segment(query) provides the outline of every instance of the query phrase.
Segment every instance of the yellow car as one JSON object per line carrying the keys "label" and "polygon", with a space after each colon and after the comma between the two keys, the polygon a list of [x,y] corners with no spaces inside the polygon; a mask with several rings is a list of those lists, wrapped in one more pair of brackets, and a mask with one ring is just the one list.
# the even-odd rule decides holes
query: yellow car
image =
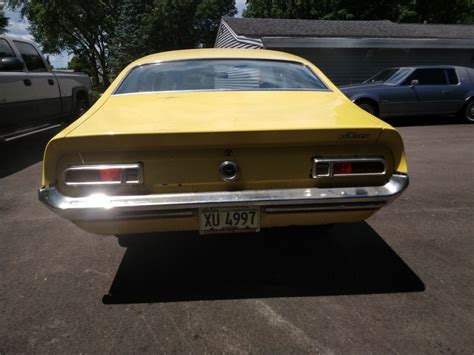
{"label": "yellow car", "polygon": [[124,70],[96,103],[82,117],[66,128],[49,142],[45,152],[40,200],[60,215],[72,221],[82,229],[99,234],[111,234],[195,230],[203,234],[257,231],[267,227],[327,224],[362,221],[400,195],[409,183],[402,139],[395,129],[359,108],[343,95],[318,68],[303,58],[277,51],[238,49],[195,49],[154,54],[135,61]]}

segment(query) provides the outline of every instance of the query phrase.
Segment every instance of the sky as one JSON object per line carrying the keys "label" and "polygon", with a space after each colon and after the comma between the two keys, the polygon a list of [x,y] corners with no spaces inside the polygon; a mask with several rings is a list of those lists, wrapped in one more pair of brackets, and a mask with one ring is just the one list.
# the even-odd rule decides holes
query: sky
{"label": "sky", "polygon": [[[5,8],[4,11],[5,16],[9,18],[9,24],[7,28],[7,35],[23,38],[24,39],[33,40],[32,36],[28,30],[28,21],[20,16],[19,12],[11,11]],[[50,62],[54,68],[66,68],[69,60],[68,58],[68,54],[64,52],[59,55],[50,55]]]}
{"label": "sky", "polygon": [[[5,16],[9,18],[9,24],[7,28],[7,35],[9,35],[31,40],[33,40],[32,36],[28,30],[28,21],[20,16],[19,12],[9,10],[5,8],[4,9]],[[50,62],[54,68],[66,68],[69,60],[69,55],[65,52],[58,55],[50,55]],[[238,12],[237,17],[240,17],[245,6],[246,0],[236,0],[236,5]],[[0,4],[1,6],[2,0],[0,0]]]}
{"label": "sky", "polygon": [[241,17],[243,9],[245,8],[246,4],[246,0],[236,0],[236,5],[238,12],[238,13],[237,17]]}

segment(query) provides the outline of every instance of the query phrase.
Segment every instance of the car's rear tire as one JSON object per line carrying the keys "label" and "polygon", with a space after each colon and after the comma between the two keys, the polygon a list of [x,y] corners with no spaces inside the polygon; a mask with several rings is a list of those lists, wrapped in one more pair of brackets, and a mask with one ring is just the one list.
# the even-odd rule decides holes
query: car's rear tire
{"label": "car's rear tire", "polygon": [[474,99],[470,99],[472,100],[468,101],[463,110],[464,118],[470,123],[474,123]]}
{"label": "car's rear tire", "polygon": [[355,102],[358,106],[367,112],[375,116],[378,116],[379,112],[377,104],[374,101],[366,99],[360,99]]}

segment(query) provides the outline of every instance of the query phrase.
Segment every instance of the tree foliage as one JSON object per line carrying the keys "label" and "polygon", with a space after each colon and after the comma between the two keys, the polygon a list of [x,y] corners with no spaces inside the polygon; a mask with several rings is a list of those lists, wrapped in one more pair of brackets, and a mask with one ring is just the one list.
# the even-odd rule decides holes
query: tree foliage
{"label": "tree foliage", "polygon": [[71,53],[87,56],[93,79],[97,84],[100,76],[106,86],[109,80],[108,55],[108,47],[109,41],[113,34],[121,0],[100,0],[96,1],[80,0],[50,0],[46,1],[40,0],[9,0],[9,6],[15,9],[20,9],[30,22],[30,30],[35,40],[42,44],[46,53],[58,53],[65,50]]}
{"label": "tree foliage", "polygon": [[29,20],[31,32],[47,53],[58,53],[64,51],[74,54],[74,60],[70,62],[71,67],[85,67],[85,61],[89,62],[88,69],[96,85],[102,77],[104,85],[108,85],[111,70],[116,73],[132,60],[149,53],[173,49],[213,45],[221,17],[236,14],[235,0],[67,0],[9,0],[9,6],[14,9],[20,9],[23,15]]}
{"label": "tree foliage", "polygon": [[116,73],[133,60],[146,54],[149,54],[148,46],[149,40],[148,17],[152,8],[153,0],[124,0],[122,5],[120,14],[118,18],[114,37],[111,42],[110,51],[110,62],[112,71]]}
{"label": "tree foliage", "polygon": [[8,18],[4,16],[3,10],[2,12],[0,9],[0,34],[2,34],[6,32],[6,28],[8,25]]}
{"label": "tree foliage", "polygon": [[236,13],[235,0],[124,0],[117,23],[116,34],[112,42],[111,50],[112,71],[117,72],[133,60],[144,55],[156,52],[176,49],[213,46],[221,16],[232,16]]}
{"label": "tree foliage", "polygon": [[87,73],[88,75],[92,76],[92,73],[90,64],[89,59],[87,55],[83,53],[76,53],[76,54],[72,56],[67,65],[67,68],[75,71]]}
{"label": "tree foliage", "polygon": [[366,0],[362,2],[350,0],[247,0],[247,7],[244,13],[244,17],[284,18],[339,20],[390,20],[395,22],[428,23],[473,23],[474,15],[474,8],[472,0],[416,0]]}

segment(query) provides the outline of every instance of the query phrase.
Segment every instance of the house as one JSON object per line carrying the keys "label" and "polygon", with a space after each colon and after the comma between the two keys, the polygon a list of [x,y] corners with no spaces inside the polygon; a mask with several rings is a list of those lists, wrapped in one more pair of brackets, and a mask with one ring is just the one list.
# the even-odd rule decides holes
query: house
{"label": "house", "polygon": [[326,73],[333,82],[339,85],[363,81],[380,70],[388,67],[422,65],[456,65],[474,67],[474,25],[422,24],[401,24],[388,21],[341,21],[284,19],[240,18],[224,17],[221,21],[214,47],[275,49],[296,54],[310,60]]}

